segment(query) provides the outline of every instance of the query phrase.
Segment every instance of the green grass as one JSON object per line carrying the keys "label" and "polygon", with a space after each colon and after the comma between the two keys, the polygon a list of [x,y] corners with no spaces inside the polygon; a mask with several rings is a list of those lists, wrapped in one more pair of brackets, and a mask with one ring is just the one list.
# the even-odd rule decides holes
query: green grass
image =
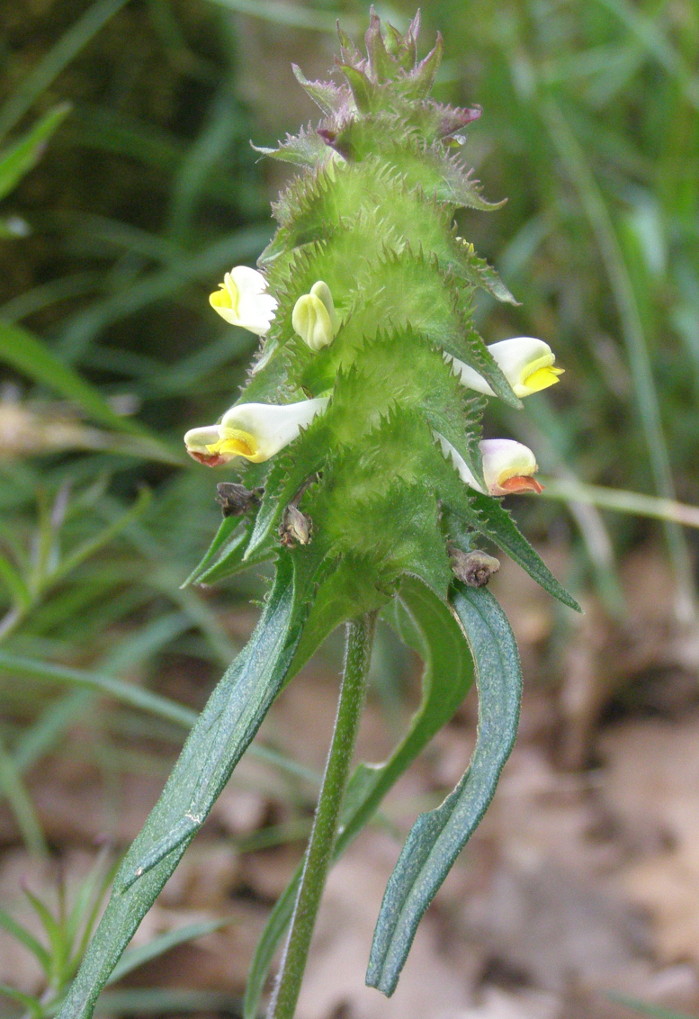
{"label": "green grass", "polygon": [[[430,23],[448,25],[447,56],[451,57],[444,95],[461,95],[483,103],[483,118],[469,132],[479,174],[492,198],[508,195],[508,205],[485,223],[469,219],[468,234],[497,263],[522,305],[514,312],[483,306],[483,327],[489,340],[519,333],[541,336],[554,345],[567,372],[564,386],[540,399],[533,413],[546,433],[552,456],[541,464],[556,473],[563,466],[582,481],[671,500],[697,503],[699,491],[686,436],[697,429],[696,374],[679,367],[697,364],[696,321],[699,291],[688,282],[699,275],[699,77],[695,71],[699,29],[696,6],[598,0],[586,5],[549,2],[499,5],[497,19],[483,2],[466,7],[444,0],[429,6]],[[694,617],[691,558],[683,531],[668,519],[661,527],[676,581],[676,613],[684,621]],[[639,527],[606,515],[602,519],[614,545],[621,548],[639,538]],[[596,556],[583,530],[591,565]],[[470,43],[460,48],[459,25]]]}

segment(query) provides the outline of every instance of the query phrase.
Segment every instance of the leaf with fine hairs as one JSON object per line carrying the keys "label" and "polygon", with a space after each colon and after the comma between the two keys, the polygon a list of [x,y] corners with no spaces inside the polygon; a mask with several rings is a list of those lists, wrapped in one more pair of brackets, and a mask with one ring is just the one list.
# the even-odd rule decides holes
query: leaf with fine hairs
{"label": "leaf with fine hairs", "polygon": [[97,999],[138,926],[195,835],[246,748],[250,744],[275,697],[283,685],[299,639],[310,596],[309,581],[298,583],[298,573],[288,554],[280,554],[276,577],[262,616],[248,643],[224,674],[195,723],[162,794],[128,852],[116,876],[111,898],[61,1011],[59,1019],[90,1019]]}
{"label": "leaf with fine hairs", "polygon": [[459,783],[438,808],[419,816],[409,835],[386,889],[375,931],[366,982],[388,995],[393,994],[408,954],[419,922],[461,851],[480,821],[493,796],[502,769],[511,751],[517,731],[521,693],[521,672],[517,648],[508,622],[500,606],[485,588],[474,589],[458,584],[453,592],[452,605],[463,629],[474,659],[479,697],[479,718],[477,743],[469,766]]}
{"label": "leaf with fine hairs", "polygon": [[[403,738],[386,761],[378,764],[360,764],[351,778],[345,797],[339,834],[333,853],[335,860],[340,856],[371,818],[387,793],[434,736],[451,718],[469,691],[473,678],[473,664],[462,630],[449,608],[430,588],[416,577],[405,576],[398,597],[385,611],[385,617],[404,642],[421,656],[425,664],[422,680],[422,699]],[[259,1013],[260,998],[277,948],[289,923],[301,872],[299,868],[274,906],[257,947],[249,975],[244,1002],[244,1019],[254,1019]]]}

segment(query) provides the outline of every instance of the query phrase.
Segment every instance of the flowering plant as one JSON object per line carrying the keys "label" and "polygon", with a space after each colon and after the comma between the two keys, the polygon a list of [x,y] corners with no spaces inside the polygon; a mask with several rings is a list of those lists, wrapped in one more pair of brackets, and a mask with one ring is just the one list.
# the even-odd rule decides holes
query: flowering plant
{"label": "flowering plant", "polygon": [[[188,580],[193,583],[217,581],[264,560],[275,561],[276,575],[257,629],[210,697],[160,798],[117,875],[112,898],[61,1016],[65,1019],[91,1015],[95,1000],[130,936],[199,828],[276,696],[331,631],[346,623],[347,650],[336,724],[306,859],[273,913],[253,964],[244,1015],[254,1017],[274,950],[288,925],[290,934],[268,1014],[276,1019],[293,1017],[318,903],[329,864],[357,834],[402,772],[453,713],[475,679],[479,694],[479,735],[469,768],[440,807],[418,817],[388,883],[370,955],[367,982],[390,995],[396,985],[418,922],[487,807],[515,737],[521,681],[517,651],[507,620],[486,585],[499,562],[479,548],[484,540],[502,548],[556,598],[578,608],[515,526],[498,497],[540,490],[534,453],[513,439],[481,439],[481,415],[490,396],[519,409],[523,398],[559,381],[553,352],[542,340],[522,336],[486,346],[473,324],[472,302],[479,287],[505,302],[514,300],[496,273],[453,228],[456,209],[493,210],[458,157],[462,131],[481,111],[443,106],[429,97],[441,54],[441,39],[423,60],[417,58],[418,17],[404,35],[372,15],[363,56],[341,30],[340,84],[307,81],[297,67],[296,78],[325,114],[319,126],[288,138],[266,154],[301,168],[274,207],[279,229],[259,260],[260,271],[238,266],[226,274],[210,305],[228,322],[261,336],[261,349],[243,394],[215,425],[191,428],[184,437],[188,453],[204,465],[240,470],[245,483],[225,481],[218,488],[225,516],[208,552]],[[349,772],[378,611],[425,660],[424,699],[405,736],[386,763]]]}

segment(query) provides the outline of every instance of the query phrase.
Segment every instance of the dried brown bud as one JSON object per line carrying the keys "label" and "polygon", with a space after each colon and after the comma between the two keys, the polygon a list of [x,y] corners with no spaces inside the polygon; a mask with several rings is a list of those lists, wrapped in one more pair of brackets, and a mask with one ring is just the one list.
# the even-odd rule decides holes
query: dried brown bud
{"label": "dried brown bud", "polygon": [[481,587],[487,585],[492,575],[500,569],[500,563],[498,559],[480,550],[473,550],[467,553],[451,545],[449,551],[451,568],[457,578],[470,587]]}
{"label": "dried brown bud", "polygon": [[263,492],[262,488],[249,490],[241,484],[229,482],[219,482],[217,486],[217,493],[216,500],[221,507],[224,518],[231,516],[241,516],[252,507],[258,506]]}
{"label": "dried brown bud", "polygon": [[301,512],[294,504],[290,504],[285,509],[279,529],[279,534],[282,545],[288,548],[292,548],[299,544],[307,545],[311,540],[313,526],[311,518]]}

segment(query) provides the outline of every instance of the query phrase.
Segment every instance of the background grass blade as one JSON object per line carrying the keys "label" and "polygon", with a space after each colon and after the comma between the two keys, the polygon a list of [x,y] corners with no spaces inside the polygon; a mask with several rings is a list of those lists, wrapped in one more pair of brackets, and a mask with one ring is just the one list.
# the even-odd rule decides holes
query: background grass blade
{"label": "background grass blade", "polygon": [[48,140],[64,119],[70,109],[69,105],[64,103],[56,106],[46,114],[18,141],[0,153],[0,200],[10,193],[22,178],[36,163],[40,157]]}
{"label": "background grass blade", "polygon": [[[225,8],[243,14],[254,16],[279,25],[310,30],[316,32],[334,33],[336,29],[336,18],[334,14],[329,14],[319,8],[314,10],[298,4],[288,3],[277,0],[210,0]],[[347,28],[349,19],[345,18],[342,24]]]}
{"label": "background grass blade", "polygon": [[11,756],[8,752],[2,740],[0,740],[0,789],[6,798],[10,806],[23,840],[28,849],[36,855],[47,859],[49,855],[48,847],[38,818],[32,802]]}
{"label": "background grass blade", "polygon": [[42,341],[20,326],[0,322],[0,359],[28,377],[76,404],[92,419],[115,430],[147,438],[156,444],[160,441],[142,425],[127,417],[117,414],[99,392],[59,358],[54,355]]}
{"label": "background grass blade", "polygon": [[97,691],[108,694],[123,703],[136,708],[146,713],[189,729],[197,717],[195,712],[186,707],[134,684],[126,683],[106,674],[59,665],[41,660],[35,660],[0,650],[0,670],[9,672],[16,676],[28,677],[45,682],[58,683]]}
{"label": "background grass blade", "polygon": [[102,28],[109,19],[129,1],[127,0],[97,0],[86,11],[29,73],[20,86],[0,110],[0,138],[4,137],[20,120],[58,75]]}
{"label": "background grass blade", "polygon": [[[594,231],[615,299],[638,404],[637,411],[640,426],[645,437],[649,460],[650,471],[659,497],[675,501],[675,491],[648,347],[634,292],[606,206],[591,172],[583,151],[554,100],[548,96],[542,100],[542,110],[551,138],[576,189]],[[681,528],[666,520],[663,526],[676,579],[676,613],[681,620],[688,622],[695,618],[695,589],[691,568],[691,559]]]}
{"label": "background grass blade", "polygon": [[110,984],[117,982],[129,973],[148,962],[164,954],[171,949],[187,942],[206,935],[220,929],[224,926],[233,922],[231,918],[193,923],[158,936],[146,944],[125,952],[120,962],[115,968],[108,982]]}

